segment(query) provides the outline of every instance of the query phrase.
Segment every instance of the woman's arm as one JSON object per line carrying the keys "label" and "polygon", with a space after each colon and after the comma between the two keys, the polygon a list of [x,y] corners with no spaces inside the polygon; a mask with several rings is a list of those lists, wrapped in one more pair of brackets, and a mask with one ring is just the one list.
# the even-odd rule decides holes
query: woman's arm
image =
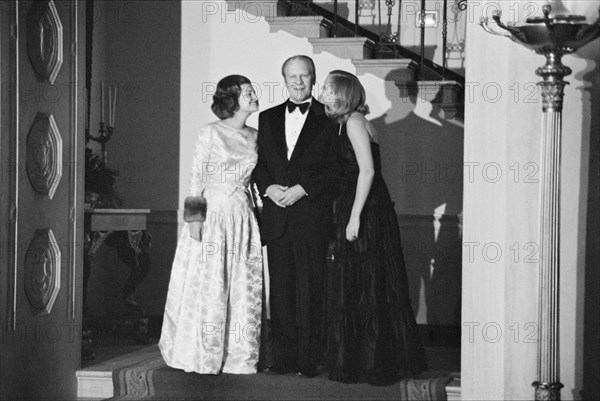
{"label": "woman's arm", "polygon": [[190,236],[201,242],[203,223],[206,218],[206,212],[207,204],[203,194],[207,181],[203,175],[210,160],[210,149],[211,127],[204,127],[198,136],[195,146],[189,192],[184,203],[184,221],[189,223]]}
{"label": "woman's arm", "polygon": [[360,225],[360,216],[370,191],[374,175],[374,165],[371,150],[370,139],[367,127],[367,121],[363,114],[357,113],[353,113],[346,123],[347,133],[353,148],[359,167],[359,173],[357,183],[356,192],[349,222],[346,231],[347,240],[352,241],[358,237]]}

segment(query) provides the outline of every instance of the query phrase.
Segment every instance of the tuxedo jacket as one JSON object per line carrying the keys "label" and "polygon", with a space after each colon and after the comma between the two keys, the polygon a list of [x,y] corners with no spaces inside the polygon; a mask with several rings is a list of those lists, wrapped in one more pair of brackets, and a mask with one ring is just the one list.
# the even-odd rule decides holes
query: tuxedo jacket
{"label": "tuxedo jacket", "polygon": [[[337,125],[325,115],[324,106],[313,98],[306,120],[300,133],[292,155],[288,161],[285,127],[286,102],[260,113],[258,131],[258,161],[253,173],[253,177],[263,198],[263,208],[261,216],[261,234],[263,241],[267,243],[282,237],[286,230],[295,238],[310,236],[319,241],[328,240],[332,218],[332,198],[337,177],[341,171],[336,157]],[[267,188],[273,184],[291,187],[299,183],[307,194],[293,205],[285,208],[279,207],[267,197],[264,197]]]}

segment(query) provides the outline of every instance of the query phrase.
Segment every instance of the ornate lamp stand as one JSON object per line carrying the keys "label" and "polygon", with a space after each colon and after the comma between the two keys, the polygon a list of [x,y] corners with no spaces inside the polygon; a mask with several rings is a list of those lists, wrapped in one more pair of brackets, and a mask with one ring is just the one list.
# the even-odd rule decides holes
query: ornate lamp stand
{"label": "ornate lamp stand", "polygon": [[507,37],[531,50],[546,57],[546,64],[536,70],[536,74],[544,79],[539,84],[542,88],[543,111],[540,221],[539,232],[540,236],[539,291],[538,306],[539,334],[537,368],[537,380],[532,384],[535,388],[535,400],[560,400],[560,390],[563,386],[560,382],[559,347],[559,271],[560,171],[563,97],[566,83],[563,78],[572,73],[571,69],[561,63],[562,56],[573,52],[600,36],[600,16],[594,23],[588,24],[585,16],[573,15],[557,0],[543,6],[543,16],[528,18],[523,26],[505,25],[500,21],[501,13],[496,11],[492,17],[498,26],[509,33],[499,33],[491,29],[487,18],[483,18],[480,23],[484,30],[493,34]]}

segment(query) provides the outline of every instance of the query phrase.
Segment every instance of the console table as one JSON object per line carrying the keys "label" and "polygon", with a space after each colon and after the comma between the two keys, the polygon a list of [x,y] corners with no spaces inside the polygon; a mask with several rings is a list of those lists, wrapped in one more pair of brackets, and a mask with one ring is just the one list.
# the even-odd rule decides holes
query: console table
{"label": "console table", "polygon": [[[136,289],[146,276],[150,267],[150,259],[147,251],[151,243],[151,236],[147,229],[147,219],[150,209],[109,209],[93,208],[85,206],[84,211],[84,238],[85,242],[84,251],[83,303],[85,316],[87,305],[87,285],[95,259],[100,248],[105,244],[117,249],[119,259],[125,263],[130,269],[129,275],[122,292],[122,299],[128,311],[127,315],[122,318],[134,322],[137,341],[146,341],[147,327],[148,321],[134,297]],[[91,331],[83,325],[84,339],[82,354],[82,359],[94,359],[94,354],[91,348]]]}
{"label": "console table", "polygon": [[150,213],[150,209],[111,209],[86,207],[85,209],[86,221],[89,217],[90,231],[125,230],[145,230],[146,228],[147,215]]}

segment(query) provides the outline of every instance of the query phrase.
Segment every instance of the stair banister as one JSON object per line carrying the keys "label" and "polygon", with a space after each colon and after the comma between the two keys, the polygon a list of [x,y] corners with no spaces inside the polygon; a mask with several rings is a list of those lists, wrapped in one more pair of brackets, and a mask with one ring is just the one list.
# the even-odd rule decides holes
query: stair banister
{"label": "stair banister", "polygon": [[359,16],[359,0],[356,0],[355,3],[355,19],[354,36],[357,37],[358,37]]}
{"label": "stair banister", "polygon": [[448,24],[447,17],[447,6],[448,8],[447,0],[443,0],[443,10],[442,33],[442,79],[445,80],[445,77],[447,65],[447,28]]}

